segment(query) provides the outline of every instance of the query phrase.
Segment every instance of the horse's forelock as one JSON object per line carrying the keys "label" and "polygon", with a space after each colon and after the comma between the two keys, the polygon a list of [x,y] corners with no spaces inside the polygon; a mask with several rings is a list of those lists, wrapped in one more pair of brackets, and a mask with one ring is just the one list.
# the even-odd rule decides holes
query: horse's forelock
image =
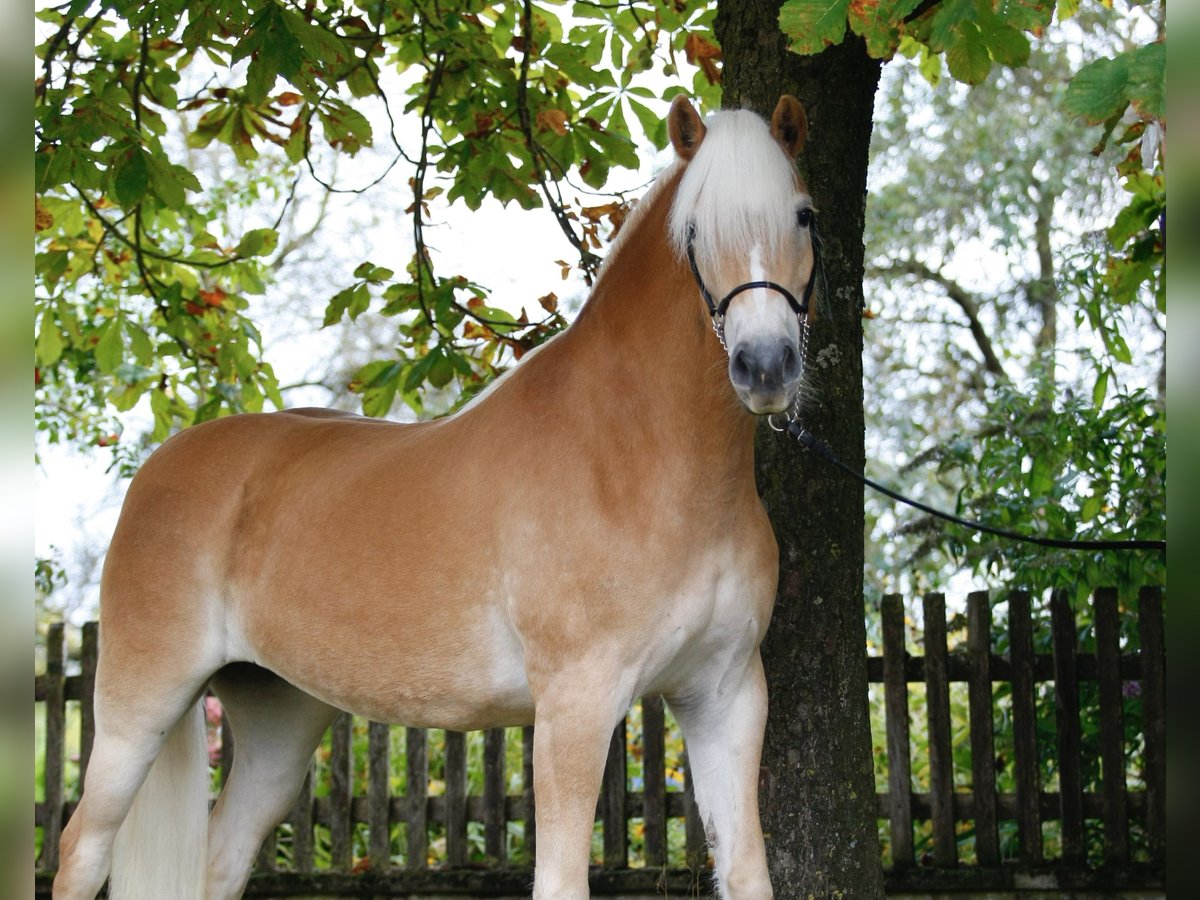
{"label": "horse's forelock", "polygon": [[795,200],[799,181],[795,166],[772,136],[766,122],[750,111],[723,111],[712,116],[702,143],[681,177],[670,216],[670,239],[679,255],[685,254],[690,226],[694,226],[696,251],[702,257],[717,253],[747,256],[756,245],[770,253],[795,224]]}

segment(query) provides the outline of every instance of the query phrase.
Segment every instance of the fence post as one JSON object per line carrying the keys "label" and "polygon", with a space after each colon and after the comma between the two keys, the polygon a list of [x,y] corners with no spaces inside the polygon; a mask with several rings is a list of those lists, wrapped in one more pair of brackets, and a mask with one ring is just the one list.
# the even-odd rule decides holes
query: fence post
{"label": "fence post", "polygon": [[931,811],[934,841],[934,864],[940,867],[954,867],[957,862],[955,826],[955,805],[947,659],[946,613],[944,595],[931,592],[923,598],[926,700],[927,707],[930,768]]}
{"label": "fence post", "polygon": [[1166,749],[1165,648],[1161,589],[1157,587],[1143,587],[1139,597],[1139,633],[1141,649],[1141,691],[1145,745],[1146,829],[1150,861],[1155,864],[1165,863],[1166,849]]}
{"label": "fence post", "polygon": [[351,868],[353,823],[351,807],[353,792],[352,753],[352,720],[348,713],[343,712],[338,715],[331,726],[330,781],[329,801],[330,819],[330,858],[331,868],[336,871],[347,871]]}
{"label": "fence post", "polygon": [[601,809],[603,821],[603,857],[605,866],[611,868],[628,868],[628,832],[626,815],[627,775],[626,743],[627,731],[627,719],[623,718],[612,733],[605,767],[601,800]]}
{"label": "fence post", "polygon": [[889,825],[893,866],[900,869],[912,866],[914,862],[907,676],[903,603],[900,595],[890,594],[882,598],[881,611],[883,646],[883,674],[885,689],[885,723],[887,736]]}
{"label": "fence post", "polygon": [[975,820],[975,844],[977,865],[994,868],[1000,864],[997,823],[995,777],[995,752],[993,722],[993,696],[991,680],[991,615],[987,592],[974,592],[968,596],[969,714]]}
{"label": "fence post", "polygon": [[643,756],[643,809],[645,865],[649,868],[661,868],[666,864],[665,733],[664,701],[660,695],[642,698]]}
{"label": "fence post", "polygon": [[390,799],[389,794],[390,758],[390,730],[387,724],[371,721],[368,727],[368,787],[367,810],[369,835],[368,840],[369,865],[371,870],[377,872],[385,871],[390,866]]}
{"label": "fence post", "polygon": [[484,783],[485,851],[490,862],[501,863],[507,859],[506,837],[507,833],[505,760],[506,748],[506,729],[494,728],[485,732],[484,761]]}
{"label": "fence post", "polygon": [[1033,650],[1030,594],[1023,591],[1013,591],[1009,598],[1009,621],[1013,714],[1014,758],[1018,812],[1018,836],[1021,861],[1027,863],[1040,863],[1043,857],[1040,818],[1040,781],[1038,769],[1035,696],[1035,658]]}
{"label": "fence post", "polygon": [[1076,653],[1076,625],[1067,590],[1055,590],[1051,596],[1051,603],[1060,803],[1062,851],[1063,862],[1080,865],[1085,859],[1085,842],[1082,792],[1080,705]]}
{"label": "fence post", "polygon": [[48,626],[46,638],[44,798],[45,815],[40,869],[54,871],[58,868],[60,839],[63,822],[64,798],[65,720],[64,626],[61,622]]}
{"label": "fence post", "polygon": [[1123,695],[1120,667],[1119,626],[1117,596],[1115,589],[1102,588],[1095,591],[1094,598],[1096,650],[1101,714],[1100,745],[1102,785],[1102,817],[1105,841],[1105,862],[1118,866],[1127,864],[1129,856],[1125,782]]}
{"label": "fence post", "polygon": [[447,864],[454,867],[465,866],[468,858],[467,829],[467,775],[466,736],[463,732],[447,730],[445,734],[445,796]]}
{"label": "fence post", "polygon": [[95,732],[94,694],[96,671],[98,660],[98,622],[90,621],[84,624],[82,629],[80,703],[81,713],[80,760],[80,792],[84,789],[86,774],[94,744]]}
{"label": "fence post", "polygon": [[405,803],[405,810],[408,823],[405,857],[409,869],[424,869],[429,861],[429,733],[423,728],[404,728],[404,752],[405,780],[409,783]]}

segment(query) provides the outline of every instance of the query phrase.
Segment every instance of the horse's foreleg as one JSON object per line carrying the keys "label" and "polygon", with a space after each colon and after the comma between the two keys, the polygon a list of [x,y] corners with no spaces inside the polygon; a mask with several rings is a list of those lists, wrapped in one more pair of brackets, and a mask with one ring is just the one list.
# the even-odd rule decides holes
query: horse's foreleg
{"label": "horse's foreleg", "polygon": [[263,669],[245,664],[229,666],[213,678],[213,687],[226,709],[235,737],[234,761],[230,777],[209,820],[207,900],[241,897],[257,853],[268,833],[287,815],[302,785],[312,754],[338,711]]}
{"label": "horse's foreleg", "polygon": [[537,836],[534,900],[585,900],[589,897],[588,872],[595,813],[609,742],[624,709],[612,694],[605,696],[590,691],[603,681],[582,673],[568,678],[562,676],[536,699],[534,743],[534,777]]}
{"label": "horse's foreleg", "polygon": [[691,770],[695,779],[696,798],[714,855],[719,894],[725,900],[770,900],[773,896],[767,870],[758,799],[759,769],[767,709],[766,686],[760,656],[755,651],[743,671],[726,674],[720,686],[695,695],[668,700],[683,731]]}

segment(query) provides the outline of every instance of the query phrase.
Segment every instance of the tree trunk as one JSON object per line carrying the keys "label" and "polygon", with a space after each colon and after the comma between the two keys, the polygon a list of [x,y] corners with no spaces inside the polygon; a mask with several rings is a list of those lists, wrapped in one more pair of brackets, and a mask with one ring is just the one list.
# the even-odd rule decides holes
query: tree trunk
{"label": "tree trunk", "polygon": [[[771,873],[777,898],[863,898],[884,896],[868,713],[863,590],[863,490],[861,485],[804,450],[797,442],[761,427],[756,448],[758,479],[780,546],[780,585],[774,615],[763,649],[771,707],[764,750],[763,815]],[[791,54],[777,26],[779,0],[720,0],[715,29],[724,54],[724,104],[770,114],[781,93],[794,93],[806,107],[810,125],[807,147],[799,162],[816,206],[826,281],[810,343],[808,364],[816,391],[803,412],[803,422],[852,467],[863,466],[862,302],[864,212],[873,102],[881,67],[856,37],[811,58]]]}

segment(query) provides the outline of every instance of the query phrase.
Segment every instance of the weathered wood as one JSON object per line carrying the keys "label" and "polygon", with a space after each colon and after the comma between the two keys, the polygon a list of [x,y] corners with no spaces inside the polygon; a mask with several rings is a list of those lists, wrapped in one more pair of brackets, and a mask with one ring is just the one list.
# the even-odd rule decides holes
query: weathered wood
{"label": "weathered wood", "polygon": [[974,812],[976,861],[980,866],[994,866],[1000,863],[996,806],[995,750],[993,718],[993,698],[990,670],[991,648],[991,618],[988,592],[974,592],[968,596],[968,653],[970,664],[968,685],[969,720],[973,785],[976,802]]}
{"label": "weathered wood", "polygon": [[626,747],[627,721],[624,717],[614,730],[610,742],[603,779],[600,803],[603,822],[603,855],[604,865],[611,868],[623,868],[628,866],[628,832],[625,808],[627,788]]}
{"label": "weathered wood", "polygon": [[403,814],[406,825],[406,863],[409,868],[424,868],[428,864],[428,755],[427,732],[423,729],[409,727],[405,729],[406,765],[406,780],[407,786]]}
{"label": "weathered wood", "polygon": [[[948,654],[947,669],[951,681],[968,681],[970,672],[970,662],[967,654],[956,651]],[[1033,668],[1034,680],[1038,682],[1052,681],[1054,677],[1054,663],[1052,654],[1037,654],[1034,658]],[[1012,682],[1012,667],[1010,661],[1003,656],[992,654],[990,661],[991,681],[996,682]],[[925,679],[925,661],[923,656],[909,656],[904,663],[904,680],[910,683],[923,683]],[[1095,682],[1097,678],[1096,657],[1090,653],[1078,653],[1077,658],[1077,673],[1081,682]],[[1122,678],[1126,680],[1138,680],[1141,676],[1141,662],[1138,653],[1122,653],[1120,664]],[[884,682],[882,656],[867,657],[868,680],[871,684]]]}
{"label": "weathered wood", "polygon": [[891,594],[882,597],[881,612],[883,647],[883,675],[885,690],[885,718],[887,738],[889,824],[892,864],[899,868],[914,865],[914,857],[911,801],[911,769],[909,725],[908,687],[904,675],[904,662],[906,657],[903,600],[899,595]]}
{"label": "weathered wood", "polygon": [[313,790],[313,766],[310,762],[303,784],[288,819],[292,826],[292,843],[293,869],[298,872],[311,872],[314,868]]}
{"label": "weathered wood", "polygon": [[352,864],[352,845],[353,825],[351,817],[351,802],[353,794],[352,753],[352,719],[348,713],[340,713],[331,726],[329,808],[330,850],[330,867],[336,871],[348,871]]}
{"label": "weathered wood", "polygon": [[926,664],[926,702],[928,721],[928,745],[930,760],[930,776],[933,811],[934,864],[940,867],[953,867],[957,862],[954,804],[953,761],[949,699],[949,683],[946,670],[947,643],[945,598],[941,593],[930,593],[923,598],[924,637]]}
{"label": "weathered wood", "polygon": [[57,870],[61,830],[63,826],[65,741],[64,625],[56,622],[48,627],[45,641],[46,661],[44,794],[47,813],[44,823],[40,868],[49,871]]}
{"label": "weathered wood", "polygon": [[506,731],[502,728],[487,730],[484,737],[484,797],[485,853],[492,863],[503,863],[507,858],[505,799],[506,785],[505,774]]}
{"label": "weathered wood", "polygon": [[[219,762],[220,782],[222,787],[229,782],[234,762],[235,746],[235,737],[230,719],[222,707],[221,716],[221,741]],[[205,712],[207,722],[207,708]]]}
{"label": "weathered wood", "polygon": [[83,624],[80,659],[81,665],[80,682],[81,704],[80,771],[80,792],[84,788],[86,781],[86,774],[95,740],[95,715],[93,702],[98,655],[98,622],[91,621]]}
{"label": "weathered wood", "polygon": [[1146,788],[1145,828],[1150,861],[1154,863],[1164,863],[1166,853],[1166,704],[1165,691],[1166,659],[1161,588],[1145,587],[1140,590],[1138,619],[1140,648],[1143,661],[1140,688],[1144,740],[1145,744],[1143,769]]}
{"label": "weathered wood", "polygon": [[525,726],[522,730],[522,796],[525,804],[524,827],[525,858],[531,862],[536,855],[535,797],[533,767],[534,726]]}
{"label": "weathered wood", "polygon": [[642,698],[643,756],[642,764],[643,780],[643,809],[645,866],[653,868],[661,868],[667,864],[665,757],[665,724],[664,703],[661,696]]}
{"label": "weathered wood", "polygon": [[466,738],[465,733],[447,730],[445,736],[446,829],[447,863],[451,866],[461,866],[466,864],[468,857],[467,826],[467,773]]}
{"label": "weathered wood", "polygon": [[1095,635],[1099,673],[1100,715],[1100,748],[1102,791],[1104,799],[1104,858],[1108,865],[1124,865],[1129,859],[1128,829],[1125,805],[1124,723],[1122,681],[1119,669],[1119,617],[1116,589],[1101,588],[1094,593]]}
{"label": "weathered wood", "polygon": [[1029,593],[1015,590],[1009,597],[1009,629],[1012,672],[1012,708],[1016,791],[1020,808],[1017,815],[1019,854],[1020,861],[1029,864],[1040,863],[1043,855],[1038,800],[1040,788],[1038,767],[1031,606]]}
{"label": "weathered wood", "polygon": [[379,872],[389,869],[391,855],[389,785],[390,769],[389,725],[372,721],[368,727],[368,844],[369,866],[372,871]]}
{"label": "weathered wood", "polygon": [[1069,864],[1083,864],[1086,852],[1082,800],[1080,701],[1076,664],[1077,642],[1075,630],[1075,618],[1070,606],[1069,592],[1057,589],[1051,596],[1052,634],[1055,668],[1056,729],[1059,783],[1062,859]]}
{"label": "weathered wood", "polygon": [[[1021,807],[1016,793],[996,793],[994,799],[998,820],[1017,820]],[[978,807],[976,793],[967,791],[957,791],[956,796],[955,810],[957,822],[974,821]],[[1058,792],[1044,791],[1038,795],[1037,808],[1041,820],[1056,820],[1061,804]],[[914,818],[924,820],[932,818],[932,798],[928,792],[912,792],[911,801]],[[1083,798],[1084,819],[1101,818],[1103,809],[1103,796],[1098,793],[1084,793]],[[1145,809],[1145,791],[1129,791],[1127,795],[1127,806],[1131,816],[1140,817]],[[889,796],[885,793],[876,795],[876,810],[879,818],[886,818],[889,802]]]}
{"label": "weathered wood", "polygon": [[707,843],[705,830],[695,798],[693,778],[689,760],[685,749],[683,757],[684,781],[685,860],[685,864],[690,870],[697,872],[705,867],[707,860]]}

